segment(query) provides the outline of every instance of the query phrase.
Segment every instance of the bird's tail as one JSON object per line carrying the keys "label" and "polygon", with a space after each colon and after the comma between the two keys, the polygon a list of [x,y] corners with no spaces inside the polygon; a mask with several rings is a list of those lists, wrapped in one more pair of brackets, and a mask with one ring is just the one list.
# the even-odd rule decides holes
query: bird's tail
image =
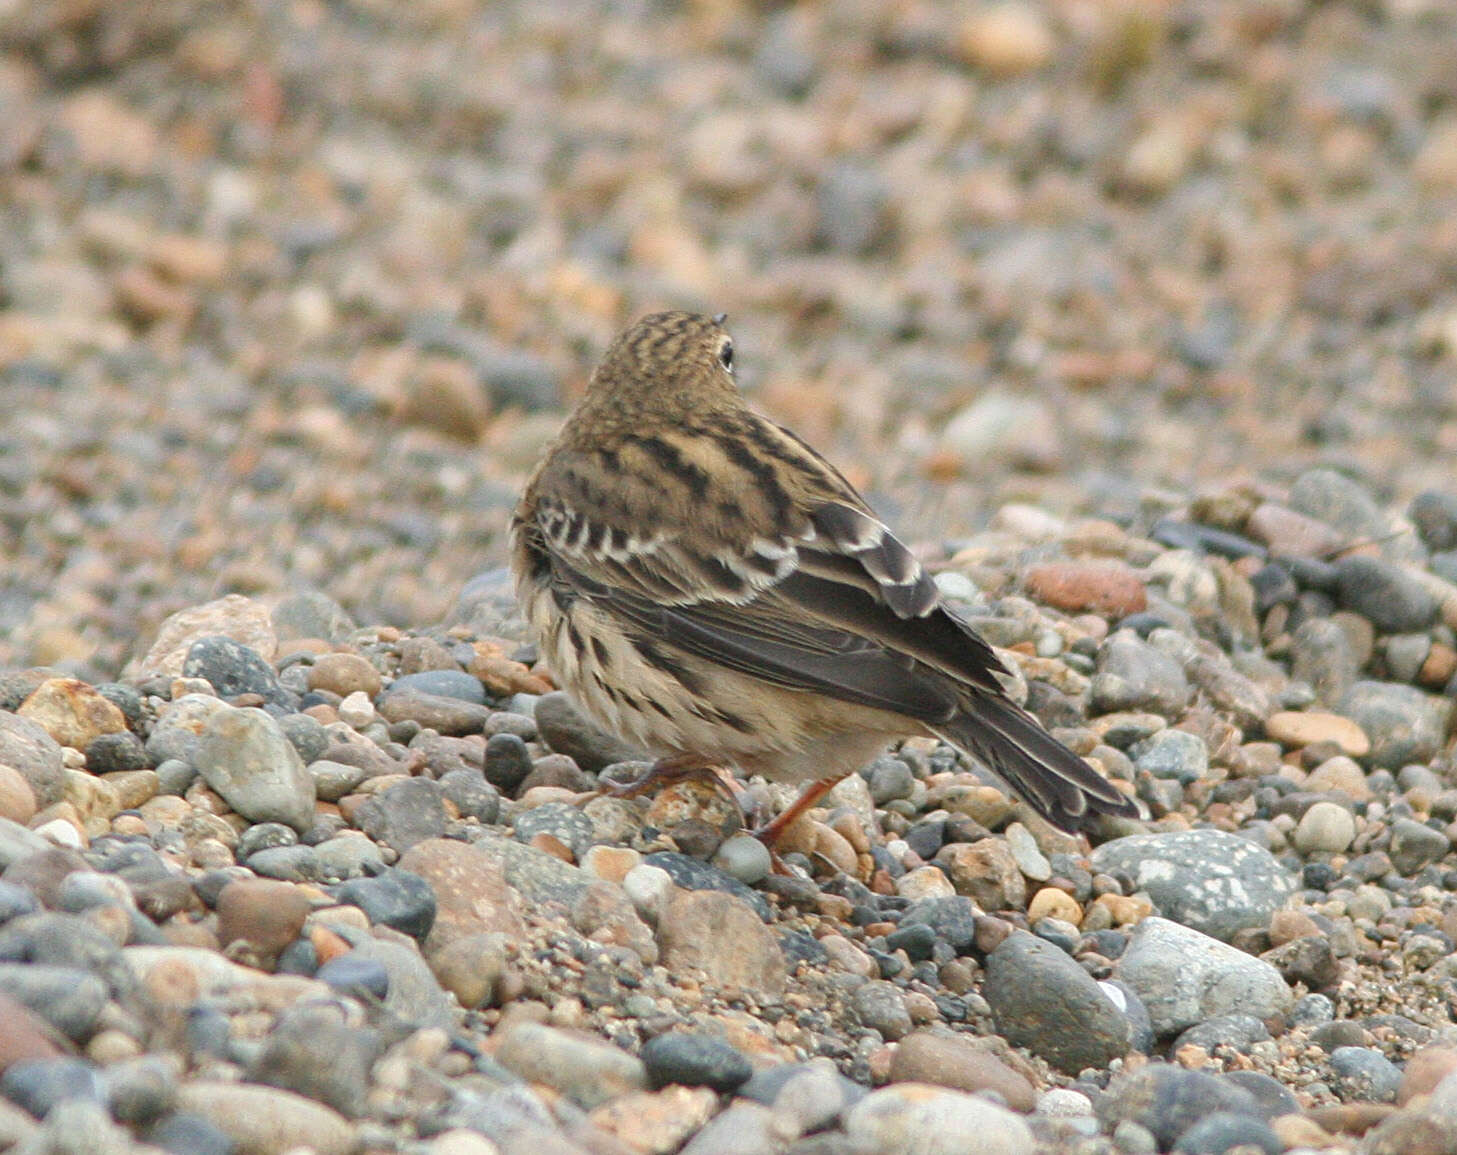
{"label": "bird's tail", "polygon": [[1101,776],[1093,767],[1053,738],[1036,719],[1010,701],[990,695],[976,695],[948,722],[931,727],[944,739],[978,758],[1050,822],[1067,831],[1080,830],[1094,813],[1140,817],[1140,805]]}

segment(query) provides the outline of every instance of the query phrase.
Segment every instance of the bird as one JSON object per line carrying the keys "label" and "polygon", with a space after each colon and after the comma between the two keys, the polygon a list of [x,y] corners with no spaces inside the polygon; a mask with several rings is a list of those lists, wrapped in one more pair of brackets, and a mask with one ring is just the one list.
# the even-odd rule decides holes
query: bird
{"label": "bird", "polygon": [[581,398],[526,484],[509,530],[511,565],[519,605],[554,679],[598,725],[657,756],[644,782],[727,768],[805,786],[798,799],[758,832],[770,845],[839,781],[906,736],[937,737],[979,760],[1037,812],[1067,832],[1082,830],[1094,814],[1137,817],[1138,803],[1056,739],[1008,695],[1009,672],[993,649],[941,595],[934,579],[839,470],[800,437],[749,407],[735,380],[734,346],[724,317],[669,310],[642,317],[612,340]]}

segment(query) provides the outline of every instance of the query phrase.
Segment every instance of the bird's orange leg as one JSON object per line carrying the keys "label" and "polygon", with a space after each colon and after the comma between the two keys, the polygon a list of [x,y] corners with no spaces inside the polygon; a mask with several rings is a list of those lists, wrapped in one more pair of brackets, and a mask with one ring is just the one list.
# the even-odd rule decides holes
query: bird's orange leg
{"label": "bird's orange leg", "polygon": [[772,851],[777,841],[806,811],[814,806],[848,774],[841,774],[816,780],[807,786],[793,803],[767,824],[753,831],[754,835]]}

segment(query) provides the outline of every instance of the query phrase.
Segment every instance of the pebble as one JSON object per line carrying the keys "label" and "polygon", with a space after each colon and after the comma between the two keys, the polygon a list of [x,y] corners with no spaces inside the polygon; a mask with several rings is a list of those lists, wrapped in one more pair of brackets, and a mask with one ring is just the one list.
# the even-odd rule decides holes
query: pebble
{"label": "pebble", "polygon": [[238,709],[221,704],[213,710],[200,734],[194,761],[203,779],[238,813],[255,822],[282,822],[302,834],[314,825],[315,787],[299,756],[274,719],[260,709]]}
{"label": "pebble", "polygon": [[239,941],[246,943],[260,963],[266,966],[287,946],[299,936],[312,905],[306,893],[291,883],[266,880],[238,880],[225,885],[217,897],[218,939],[224,947]]}
{"label": "pebble", "polygon": [[984,1041],[935,1029],[915,1031],[903,1038],[891,1059],[890,1074],[894,1082],[927,1083],[972,1093],[985,1091],[994,1092],[1013,1110],[1024,1113],[1042,1105],[1031,1082],[996,1056]]}
{"label": "pebble", "polygon": [[1288,747],[1300,748],[1321,743],[1333,743],[1341,753],[1353,758],[1362,758],[1370,752],[1370,741],[1357,723],[1340,715],[1321,711],[1277,711],[1266,718],[1264,724],[1266,734],[1270,739]]}
{"label": "pebble", "polygon": [[649,1086],[655,1089],[676,1083],[688,1086],[704,1086],[721,1093],[731,1093],[747,1081],[754,1071],[746,1056],[723,1040],[706,1035],[671,1032],[657,1036],[645,1043],[640,1053]]}
{"label": "pebble", "polygon": [[1242,928],[1265,925],[1294,889],[1294,879],[1267,849],[1228,833],[1211,829],[1131,836],[1106,842],[1095,849],[1091,860],[1096,871],[1126,871],[1140,890],[1146,891],[1162,915],[1192,928],[1226,941]]}
{"label": "pebble", "polygon": [[1152,917],[1140,923],[1118,964],[1117,975],[1136,992],[1149,1013],[1155,1033],[1162,1038],[1218,1016],[1236,1013],[1253,1015],[1262,1019],[1285,1013],[1293,1003],[1292,992],[1274,966],[1200,932],[1164,918]]}
{"label": "pebble", "polygon": [[1015,931],[986,956],[987,979],[981,992],[989,1005],[999,1032],[1011,1042],[1024,1046],[1063,1072],[1075,1074],[1088,1067],[1103,1067],[1129,1050],[1130,1026],[1120,1010],[1110,1002],[1093,978],[1066,953],[1052,944],[1021,931]]}
{"label": "pebble", "polygon": [[787,979],[786,962],[777,940],[753,909],[734,895],[715,890],[674,892],[659,920],[659,940],[663,965],[675,972],[691,968],[719,987],[731,985],[773,994],[783,993]]}
{"label": "pebble", "polygon": [[178,1090],[179,1109],[200,1116],[232,1141],[239,1151],[278,1151],[307,1146],[322,1155],[349,1155],[359,1142],[356,1129],[337,1112],[320,1103],[282,1089],[246,1083],[227,1083],[198,1079],[187,1082]]}
{"label": "pebble", "polygon": [[1333,802],[1322,801],[1312,804],[1302,816],[1292,836],[1293,843],[1301,853],[1339,853],[1347,849],[1356,836],[1357,830],[1355,817],[1348,808]]}
{"label": "pebble", "polygon": [[1430,761],[1440,749],[1453,711],[1453,699],[1434,697],[1410,685],[1364,680],[1353,684],[1340,698],[1339,710],[1358,724],[1371,740],[1370,760],[1373,765],[1395,770],[1409,763]]}
{"label": "pebble", "polygon": [[255,694],[269,702],[286,702],[290,696],[283,688],[272,666],[258,651],[226,635],[200,637],[188,647],[181,671],[183,678],[204,678],[222,698],[231,698],[246,694]]}
{"label": "pebble", "polygon": [[1420,581],[1391,562],[1375,557],[1354,554],[1336,562],[1339,600],[1342,606],[1367,618],[1381,633],[1398,634],[1425,630],[1437,615],[1437,603]]}
{"label": "pebble", "polygon": [[1095,712],[1107,714],[1122,711],[1147,711],[1163,715],[1177,715],[1189,701],[1193,692],[1180,665],[1172,658],[1128,630],[1120,630],[1107,640],[1098,652],[1097,669],[1090,686]]}
{"label": "pebble", "polygon": [[1328,1059],[1332,1073],[1331,1087],[1345,1100],[1363,1102],[1389,1102],[1395,1099],[1402,1083],[1402,1071],[1379,1051],[1364,1046],[1338,1046],[1331,1052]]}
{"label": "pebble", "polygon": [[1027,1155],[1036,1148],[1029,1126],[1016,1114],[977,1096],[917,1083],[899,1083],[871,1092],[848,1110],[844,1124],[848,1143],[888,1155],[932,1155],[959,1150],[974,1150],[985,1155]]}
{"label": "pebble", "polygon": [[495,1051],[496,1061],[523,1078],[550,1086],[584,1109],[589,1110],[625,1092],[644,1089],[648,1086],[647,1070],[641,1060],[613,1046],[538,1023],[520,1022],[506,1032]]}

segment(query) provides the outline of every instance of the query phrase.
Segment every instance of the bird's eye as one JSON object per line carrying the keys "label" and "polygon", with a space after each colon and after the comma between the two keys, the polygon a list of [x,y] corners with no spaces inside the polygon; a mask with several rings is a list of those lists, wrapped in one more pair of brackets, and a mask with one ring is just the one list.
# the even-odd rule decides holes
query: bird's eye
{"label": "bird's eye", "polygon": [[725,340],[720,349],[718,354],[720,362],[724,369],[731,373],[734,366],[734,359],[733,346],[731,341]]}

